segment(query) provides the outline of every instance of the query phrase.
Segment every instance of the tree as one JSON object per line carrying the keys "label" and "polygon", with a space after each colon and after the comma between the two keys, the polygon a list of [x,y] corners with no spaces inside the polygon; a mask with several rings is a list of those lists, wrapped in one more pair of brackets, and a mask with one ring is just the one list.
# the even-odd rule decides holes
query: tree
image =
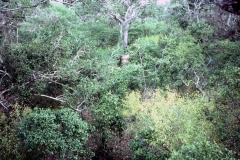
{"label": "tree", "polygon": [[[110,18],[110,19],[115,21],[119,26],[120,36],[122,40],[122,45],[125,50],[128,46],[128,34],[132,23],[133,23],[143,10],[142,9],[147,6],[154,4],[154,2],[151,2],[147,0],[103,0],[97,3],[98,2],[92,1],[86,1],[86,0],[80,3],[82,9],[86,7],[83,6],[87,6],[88,10],[90,10],[90,12],[93,12],[93,9],[97,9],[94,16],[99,15]],[[90,9],[89,5],[90,6],[92,7]],[[98,5],[100,6],[95,6]]]}
{"label": "tree", "polygon": [[147,1],[133,0],[125,0],[127,1],[120,0],[120,1],[118,0],[117,3],[113,1],[106,1],[106,6],[109,11],[108,15],[118,23],[120,28],[120,35],[122,40],[123,48],[127,48],[128,46],[128,35],[131,24],[135,21],[139,13],[137,12],[141,12],[140,10],[145,6],[150,4],[152,4]]}

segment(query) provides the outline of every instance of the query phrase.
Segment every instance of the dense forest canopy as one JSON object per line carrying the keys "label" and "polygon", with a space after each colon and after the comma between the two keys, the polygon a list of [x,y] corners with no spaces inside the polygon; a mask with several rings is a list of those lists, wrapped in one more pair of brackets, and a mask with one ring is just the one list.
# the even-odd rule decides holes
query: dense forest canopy
{"label": "dense forest canopy", "polygon": [[0,151],[0,159],[40,160],[47,159],[74,159],[113,160],[129,159],[134,160],[179,160],[240,159],[240,17],[240,2],[235,0],[132,0],[3,0],[0,3]]}

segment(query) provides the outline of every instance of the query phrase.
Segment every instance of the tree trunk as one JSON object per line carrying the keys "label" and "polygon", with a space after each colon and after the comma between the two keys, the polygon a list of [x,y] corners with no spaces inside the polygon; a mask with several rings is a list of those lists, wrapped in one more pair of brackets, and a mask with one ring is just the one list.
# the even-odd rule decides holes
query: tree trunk
{"label": "tree trunk", "polygon": [[128,45],[128,36],[130,25],[129,23],[125,23],[127,24],[123,24],[123,32],[122,36],[123,46],[124,50],[127,49]]}

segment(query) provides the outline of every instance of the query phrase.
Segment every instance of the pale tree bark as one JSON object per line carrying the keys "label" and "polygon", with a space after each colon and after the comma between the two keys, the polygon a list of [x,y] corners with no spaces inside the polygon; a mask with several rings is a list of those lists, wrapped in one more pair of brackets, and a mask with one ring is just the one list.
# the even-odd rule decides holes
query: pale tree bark
{"label": "pale tree bark", "polygon": [[[105,5],[107,9],[108,13],[106,14],[113,19],[113,20],[119,24],[120,32],[120,36],[122,40],[122,44],[124,49],[126,50],[128,46],[128,36],[131,25],[136,19],[138,15],[142,8],[148,5],[154,4],[155,3],[156,5],[156,2],[145,0],[105,0]],[[120,10],[123,9],[121,7],[125,8],[123,12]]]}
{"label": "pale tree bark", "polygon": [[124,28],[124,32],[122,36],[123,43],[123,47],[126,48],[128,47],[128,36],[130,25],[129,23],[126,24],[122,27]]}

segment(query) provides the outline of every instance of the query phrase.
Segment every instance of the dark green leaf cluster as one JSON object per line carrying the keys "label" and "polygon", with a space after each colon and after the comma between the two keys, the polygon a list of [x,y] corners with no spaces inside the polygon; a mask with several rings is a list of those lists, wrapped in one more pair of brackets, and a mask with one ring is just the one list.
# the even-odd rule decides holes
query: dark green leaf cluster
{"label": "dark green leaf cluster", "polygon": [[78,114],[69,109],[62,109],[54,111],[47,109],[46,110],[42,109],[38,109],[36,108],[33,112],[25,116],[20,125],[19,129],[18,134],[20,138],[24,143],[24,147],[27,150],[28,156],[38,158],[45,157],[51,155],[55,155],[60,158],[75,158],[80,157],[84,158],[84,154],[88,154],[86,152],[87,149],[84,146],[89,135],[88,131],[92,128],[85,122],[83,122],[81,118],[79,118]]}
{"label": "dark green leaf cluster", "polygon": [[168,150],[162,146],[151,146],[151,142],[155,141],[154,132],[154,130],[145,130],[147,131],[140,132],[138,137],[132,140],[129,144],[130,149],[133,151],[132,159],[135,160],[143,159],[146,160],[164,160],[168,158],[169,158],[170,154]]}

